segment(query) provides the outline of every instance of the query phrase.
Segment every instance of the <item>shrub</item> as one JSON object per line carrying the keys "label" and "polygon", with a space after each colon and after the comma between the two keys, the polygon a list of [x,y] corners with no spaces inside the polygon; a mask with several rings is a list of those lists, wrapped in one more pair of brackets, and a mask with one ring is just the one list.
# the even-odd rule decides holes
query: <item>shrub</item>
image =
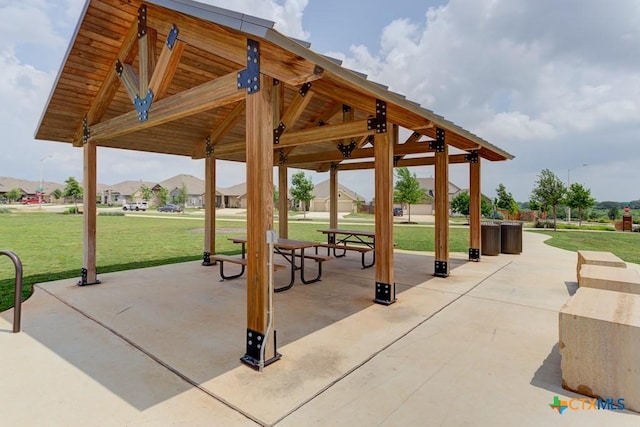
{"label": "shrub", "polygon": [[98,216],[125,216],[125,213],[121,211],[112,211],[110,212],[100,212],[99,211]]}
{"label": "shrub", "polygon": [[11,213],[11,210],[8,208],[0,208],[0,214],[5,213]]}
{"label": "shrub", "polygon": [[80,213],[79,208],[73,207],[71,207],[62,212],[62,214],[78,214]]}

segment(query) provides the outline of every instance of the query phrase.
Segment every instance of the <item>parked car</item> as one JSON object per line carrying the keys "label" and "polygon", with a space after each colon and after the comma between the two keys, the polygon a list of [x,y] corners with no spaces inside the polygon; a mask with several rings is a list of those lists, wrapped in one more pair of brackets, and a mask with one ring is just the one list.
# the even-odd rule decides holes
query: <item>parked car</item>
{"label": "parked car", "polygon": [[38,197],[24,197],[21,202],[26,205],[33,204],[38,204],[39,202],[39,201]]}
{"label": "parked car", "polygon": [[169,204],[162,206],[157,209],[158,212],[182,212],[182,207],[178,205],[172,204]]}
{"label": "parked car", "polygon": [[397,207],[393,208],[393,216],[403,216],[403,209],[400,207]]}
{"label": "parked car", "polygon": [[128,211],[126,210],[134,211],[132,210],[138,211],[143,210],[141,211],[146,211],[147,208],[148,210],[148,203],[146,202],[133,202],[135,203],[131,203],[125,204],[123,206],[123,210]]}

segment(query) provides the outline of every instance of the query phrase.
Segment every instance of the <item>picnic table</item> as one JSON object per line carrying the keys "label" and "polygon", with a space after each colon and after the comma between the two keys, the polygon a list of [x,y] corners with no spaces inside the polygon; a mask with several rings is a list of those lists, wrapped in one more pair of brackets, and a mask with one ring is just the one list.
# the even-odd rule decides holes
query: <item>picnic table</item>
{"label": "picnic table", "polygon": [[[353,251],[361,253],[363,269],[371,267],[375,264],[375,231],[341,229],[333,228],[323,229],[317,231],[327,236],[327,244],[318,244],[316,247],[316,254],[318,247],[326,247],[328,255],[333,250],[333,256],[337,258],[344,257],[347,251]],[[367,264],[365,260],[365,254],[369,252],[373,252],[372,261]]]}
{"label": "picnic table", "polygon": [[[316,242],[279,238],[274,244],[274,252],[284,258],[289,265],[290,273],[290,282],[285,286],[273,289],[276,292],[281,292],[290,289],[293,285],[295,281],[295,271],[299,269],[301,282],[305,284],[315,283],[321,279],[322,271],[322,263],[333,258],[329,256],[314,255],[309,253],[305,254],[305,249],[313,248],[319,244]],[[318,271],[316,277],[308,280],[305,276],[305,259],[310,260],[314,260],[318,265]],[[228,239],[234,243],[242,244],[242,258],[245,259],[247,237],[242,237],[231,237]],[[300,265],[295,264],[298,257],[300,260]]]}

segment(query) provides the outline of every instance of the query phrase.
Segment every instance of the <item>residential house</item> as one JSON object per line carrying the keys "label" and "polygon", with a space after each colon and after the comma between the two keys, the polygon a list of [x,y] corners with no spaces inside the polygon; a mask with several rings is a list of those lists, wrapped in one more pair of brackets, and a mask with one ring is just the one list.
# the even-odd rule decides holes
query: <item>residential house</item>
{"label": "residential house", "polygon": [[156,191],[158,186],[164,187],[168,192],[168,202],[171,203],[179,199],[179,197],[184,187],[187,194],[186,206],[197,207],[203,207],[204,205],[205,181],[192,175],[184,174],[180,174],[161,182],[154,187],[154,191]]}
{"label": "residential house", "polygon": [[[425,191],[425,201],[411,205],[411,214],[424,215],[432,215],[434,212],[435,182],[435,178],[417,178],[419,185],[419,187]],[[462,189],[449,181],[448,187],[449,199],[450,200],[462,191]],[[394,204],[394,207],[402,207],[406,209],[408,207],[398,204]]]}
{"label": "residential house", "polygon": [[[104,204],[121,206],[127,203],[131,203],[139,201],[143,201],[143,197],[141,189],[145,186],[148,188],[152,189],[156,184],[152,182],[139,181],[131,181],[124,181],[111,186],[103,185],[98,185],[99,200]],[[150,203],[154,204],[154,200],[151,200]]]}
{"label": "residential house", "polygon": [[20,191],[21,197],[36,197],[41,190],[43,197],[42,201],[48,203],[55,202],[64,203],[63,197],[59,200],[55,199],[51,194],[57,189],[63,192],[66,185],[52,182],[42,182],[42,184],[36,181],[32,181],[7,177],[0,177],[0,199],[5,199],[7,193],[16,188]]}
{"label": "residential house", "polygon": [[241,208],[246,209],[247,205],[247,198],[246,183],[242,183],[226,188],[216,188],[216,208]]}
{"label": "residential house", "polygon": [[[326,180],[314,185],[313,194],[314,198],[310,201],[308,211],[313,212],[330,212],[330,180]],[[357,212],[358,204],[364,203],[364,198],[358,195],[350,189],[342,185],[338,184],[338,212]]]}

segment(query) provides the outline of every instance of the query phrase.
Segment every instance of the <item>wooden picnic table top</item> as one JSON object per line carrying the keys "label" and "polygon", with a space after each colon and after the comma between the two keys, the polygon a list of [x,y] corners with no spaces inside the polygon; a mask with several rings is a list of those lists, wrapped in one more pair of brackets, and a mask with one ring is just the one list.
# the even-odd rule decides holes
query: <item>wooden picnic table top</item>
{"label": "wooden picnic table top", "polygon": [[[313,247],[317,246],[320,243],[316,242],[299,240],[291,239],[278,238],[278,241],[273,245],[280,249],[291,250],[301,249]],[[235,243],[246,243],[248,238],[244,237],[229,237],[228,239]]]}
{"label": "wooden picnic table top", "polygon": [[361,230],[353,230],[333,228],[327,229],[320,229],[316,231],[326,234],[341,234],[358,236],[369,237],[375,237],[375,231]]}

